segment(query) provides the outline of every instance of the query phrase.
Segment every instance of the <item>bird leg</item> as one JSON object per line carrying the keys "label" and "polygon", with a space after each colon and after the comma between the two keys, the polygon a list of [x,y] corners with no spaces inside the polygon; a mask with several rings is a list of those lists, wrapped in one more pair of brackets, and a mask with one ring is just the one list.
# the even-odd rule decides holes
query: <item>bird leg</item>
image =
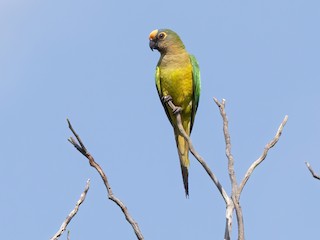
{"label": "bird leg", "polygon": [[182,110],[182,108],[174,105],[172,101],[172,97],[170,95],[166,95],[166,96],[161,97],[161,100],[164,104],[168,104],[170,108],[171,108],[174,115],[175,115],[179,114]]}

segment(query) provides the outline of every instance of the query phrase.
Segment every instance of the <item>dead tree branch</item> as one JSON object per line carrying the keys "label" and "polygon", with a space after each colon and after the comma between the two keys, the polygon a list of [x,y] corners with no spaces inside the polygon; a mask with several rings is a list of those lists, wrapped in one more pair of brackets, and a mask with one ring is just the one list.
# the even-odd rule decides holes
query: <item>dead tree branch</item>
{"label": "dead tree branch", "polygon": [[231,139],[228,128],[228,121],[227,116],[225,110],[225,99],[223,99],[221,103],[215,98],[214,99],[215,102],[219,108],[221,116],[223,120],[223,129],[226,147],[226,149],[225,150],[228,161],[228,171],[231,182],[232,192],[236,192],[237,184],[236,176],[234,170],[234,160],[233,156],[231,152]]}
{"label": "dead tree branch", "polygon": [[[189,147],[190,151],[193,155],[203,167],[218,189],[224,200],[225,200],[226,204],[229,202],[229,198],[228,195],[224,189],[215,175],[208,166],[204,160],[195,149],[192,142],[190,138],[186,133],[183,127],[181,119],[181,115],[179,111],[175,111],[174,113],[175,113],[177,121],[177,125],[182,136],[187,140]],[[167,103],[173,111],[178,108],[173,104],[172,100],[171,99]]]}
{"label": "dead tree branch", "polygon": [[[179,130],[183,137],[187,140],[189,147],[190,151],[193,155],[195,157],[205,170],[218,189],[225,202],[227,207],[226,210],[226,221],[225,240],[230,240],[232,227],[232,215],[234,207],[234,205],[231,199],[226,192],[216,176],[215,175],[211,170],[207,164],[197,151],[196,151],[190,138],[186,133],[183,127],[181,119],[181,115],[179,111],[176,111],[177,107],[173,104],[172,99],[167,102],[168,105],[172,110],[176,117],[177,123]],[[167,98],[170,99],[172,98]]]}
{"label": "dead tree branch", "polygon": [[314,178],[320,180],[320,176],[315,173],[311,166],[308,162],[305,162],[306,165],[310,172]]}
{"label": "dead tree branch", "polygon": [[178,107],[174,105],[169,95],[167,103],[168,105],[176,116],[177,124],[180,132],[187,141],[189,145],[190,151],[193,155],[203,167],[206,171],[218,189],[226,204],[226,226],[224,239],[229,240],[231,237],[232,227],[232,223],[233,211],[235,210],[237,218],[238,228],[238,240],[244,240],[244,231],[243,216],[241,206],[239,201],[241,193],[246,183],[250,177],[253,171],[266,157],[268,152],[278,141],[281,135],[283,129],[288,119],[288,116],[285,117],[280,126],[277,132],[275,137],[267,144],[261,156],[251,165],[246,174],[239,186],[237,182],[236,177],[234,169],[234,159],[231,150],[231,139],[228,128],[228,121],[227,116],[225,110],[225,102],[224,98],[220,103],[215,97],[214,100],[219,108],[220,112],[223,122],[223,131],[225,140],[226,148],[225,150],[228,161],[228,171],[232,189],[231,193],[231,197],[229,197],[215,175],[208,166],[204,160],[195,149],[190,138],[186,133],[182,125],[180,111],[177,111]]}
{"label": "dead tree branch", "polygon": [[89,160],[89,164],[96,169],[99,173],[103,181],[108,193],[108,198],[119,206],[125,216],[126,219],[132,227],[136,235],[137,239],[141,240],[145,239],[144,238],[140,229],[139,228],[138,224],[132,217],[129,213],[128,209],[127,208],[121,200],[114,195],[111,186],[108,181],[108,179],[106,175],[98,163],[94,160],[93,156],[89,153],[78,135],[73,128],[69,120],[67,119],[68,124],[69,128],[77,139],[77,141],[72,137],[71,137],[67,140],[82,154]]}
{"label": "dead tree branch", "polygon": [[216,104],[219,108],[221,117],[222,117],[223,123],[223,130],[226,148],[225,150],[226,156],[228,160],[228,171],[231,184],[231,198],[233,202],[234,206],[235,211],[236,213],[238,225],[238,238],[240,239],[244,239],[244,230],[243,217],[241,207],[239,201],[239,197],[238,184],[236,179],[236,175],[234,169],[234,159],[231,150],[231,138],[229,132],[228,119],[225,110],[225,99],[222,100],[221,103],[215,98],[213,98]]}
{"label": "dead tree branch", "polygon": [[[59,238],[63,233],[66,229],[67,226],[78,211],[80,206],[83,202],[85,199],[87,193],[89,189],[90,184],[90,180],[88,179],[84,190],[80,197],[80,198],[77,202],[75,207],[69,214],[65,220],[62,224],[60,228],[56,234],[51,238],[51,240],[55,240],[59,239]],[[68,233],[68,239],[69,237],[69,231]]]}

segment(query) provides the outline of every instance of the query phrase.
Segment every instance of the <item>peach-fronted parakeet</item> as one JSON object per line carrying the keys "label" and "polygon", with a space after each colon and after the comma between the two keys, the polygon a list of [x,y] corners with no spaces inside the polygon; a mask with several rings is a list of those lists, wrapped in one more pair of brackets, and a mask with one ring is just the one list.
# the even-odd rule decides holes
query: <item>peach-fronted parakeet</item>
{"label": "peach-fronted parakeet", "polygon": [[149,45],[152,50],[155,49],[159,51],[161,55],[157,65],[155,77],[157,90],[168,118],[173,128],[179,156],[186,196],[189,196],[188,183],[189,151],[189,147],[187,142],[181,134],[177,126],[176,117],[173,113],[171,108],[163,101],[167,96],[171,96],[173,104],[181,108],[180,112],[184,131],[190,136],[199,102],[201,84],[199,67],[196,58],[187,52],[183,43],[178,35],[173,31],[169,29],[156,29],[149,34]]}

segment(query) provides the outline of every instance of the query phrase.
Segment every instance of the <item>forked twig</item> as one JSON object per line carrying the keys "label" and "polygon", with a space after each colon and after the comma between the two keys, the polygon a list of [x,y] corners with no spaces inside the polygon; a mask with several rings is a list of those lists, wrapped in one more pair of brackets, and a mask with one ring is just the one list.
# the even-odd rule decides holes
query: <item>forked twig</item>
{"label": "forked twig", "polygon": [[226,224],[225,235],[224,239],[226,240],[230,240],[231,236],[232,226],[232,215],[234,207],[233,201],[232,200],[228,195],[213,172],[211,170],[204,160],[197,151],[196,151],[190,138],[186,133],[183,127],[181,119],[181,115],[179,111],[176,111],[177,107],[173,104],[171,96],[167,98],[171,100],[166,101],[168,105],[172,110],[176,117],[177,125],[181,134],[186,140],[187,141],[189,146],[189,150],[202,166],[205,170],[218,189],[226,204]]}
{"label": "forked twig", "polygon": [[305,162],[306,165],[310,172],[314,178],[320,180],[320,176],[315,173],[311,166],[308,162]]}
{"label": "forked twig", "polygon": [[127,208],[122,201],[113,194],[111,186],[109,183],[106,175],[98,163],[94,160],[93,156],[89,153],[78,135],[73,128],[68,118],[67,120],[69,128],[77,139],[77,141],[71,137],[68,140],[75,148],[89,160],[89,164],[96,169],[99,173],[103,181],[108,193],[108,198],[117,204],[120,208],[124,214],[127,221],[129,222],[133,229],[136,235],[138,240],[143,240],[144,238],[140,229],[137,222],[135,221],[129,213]]}
{"label": "forked twig", "polygon": [[176,115],[177,125],[181,134],[188,142],[190,151],[199,162],[204,168],[218,189],[220,193],[225,201],[226,205],[226,226],[224,239],[228,240],[231,238],[232,222],[232,214],[235,209],[238,225],[238,240],[244,240],[244,228],[242,211],[241,206],[239,202],[241,193],[246,183],[250,177],[255,168],[266,158],[268,152],[278,141],[281,135],[283,129],[288,119],[288,116],[285,117],[280,126],[277,132],[275,137],[267,144],[262,154],[249,168],[239,186],[236,179],[236,175],[234,169],[234,160],[233,156],[231,152],[231,140],[228,128],[228,121],[227,116],[225,110],[225,102],[224,98],[220,103],[215,97],[214,100],[219,108],[221,116],[223,120],[223,131],[225,140],[226,148],[225,150],[228,161],[228,171],[231,183],[232,190],[230,198],[216,177],[210,169],[204,160],[197,152],[194,148],[192,142],[190,138],[186,133],[182,125],[180,111],[175,111],[180,108],[176,106],[172,103],[172,98],[168,96],[167,101],[168,106],[172,109],[173,113]]}
{"label": "forked twig", "polygon": [[[67,226],[78,211],[80,206],[83,202],[85,199],[87,193],[89,189],[90,183],[90,179],[88,179],[86,183],[86,185],[84,190],[80,197],[80,198],[77,202],[75,207],[69,214],[65,220],[62,224],[60,228],[56,234],[50,239],[52,240],[57,240],[63,233],[66,229]],[[69,237],[69,231],[68,233],[68,239]]]}

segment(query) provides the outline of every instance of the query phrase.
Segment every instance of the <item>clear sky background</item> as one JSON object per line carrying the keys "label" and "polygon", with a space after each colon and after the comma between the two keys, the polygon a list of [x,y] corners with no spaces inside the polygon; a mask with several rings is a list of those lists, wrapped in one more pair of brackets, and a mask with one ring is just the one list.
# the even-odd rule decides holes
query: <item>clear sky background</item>
{"label": "clear sky background", "polygon": [[[225,220],[225,205],[218,191],[197,161],[191,157],[190,178],[190,199],[185,199],[177,152],[171,127],[159,101],[154,82],[154,72],[160,53],[149,51],[148,34],[156,28],[170,28],[179,33],[188,50],[198,58],[202,77],[202,92],[192,137],[195,146],[229,193],[230,187],[220,113],[212,98],[226,99],[233,153],[237,178],[240,182],[249,165],[260,156],[266,143],[272,139],[285,115],[290,117],[277,146],[271,149],[267,158],[255,171],[244,189],[241,199],[244,218],[246,239],[315,239],[319,234],[320,182],[312,178],[304,163],[309,160],[316,171],[320,171],[319,147],[320,121],[319,101],[320,59],[320,2],[315,0],[225,1],[100,1],[80,1],[0,0],[0,141],[1,157],[0,180],[1,184],[0,225],[2,239],[49,239],[56,232],[67,215],[73,208],[84,188],[87,179],[91,178],[91,188],[78,214],[69,225],[70,239],[135,239],[135,235],[118,207],[107,199],[107,193],[98,174],[67,140],[71,133],[68,129],[66,119],[68,117],[97,161],[105,170],[115,193],[126,205],[147,239],[223,239]],[[232,235],[236,238],[236,224]]]}

